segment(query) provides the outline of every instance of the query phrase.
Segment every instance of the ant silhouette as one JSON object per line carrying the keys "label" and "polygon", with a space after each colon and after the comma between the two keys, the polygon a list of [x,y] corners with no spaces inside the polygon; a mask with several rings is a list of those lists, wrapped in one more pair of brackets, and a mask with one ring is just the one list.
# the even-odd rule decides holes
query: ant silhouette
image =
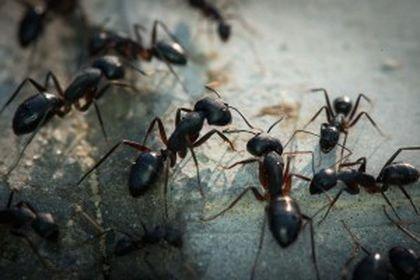
{"label": "ant silhouette", "polygon": [[[21,103],[16,110],[13,119],[13,132],[18,136],[32,133],[20,152],[18,157],[9,170],[6,175],[7,176],[15,169],[23,156],[25,151],[40,129],[55,116],[63,117],[68,114],[73,106],[79,111],[84,112],[93,104],[96,112],[103,135],[107,140],[107,136],[100,111],[96,101],[101,97],[113,86],[133,88],[133,86],[118,80],[123,78],[125,74],[125,70],[123,64],[117,56],[104,56],[94,60],[90,67],[82,68],[74,77],[72,81],[64,91],[56,76],[53,72],[49,71],[46,76],[44,86],[33,79],[29,78],[24,79],[1,109],[0,114],[8,107],[21,91],[24,85],[29,82],[35,89],[37,93],[31,96]],[[55,94],[49,93],[47,88],[49,83],[52,79],[56,92]],[[135,66],[130,65],[142,73],[140,69],[135,68]]]}

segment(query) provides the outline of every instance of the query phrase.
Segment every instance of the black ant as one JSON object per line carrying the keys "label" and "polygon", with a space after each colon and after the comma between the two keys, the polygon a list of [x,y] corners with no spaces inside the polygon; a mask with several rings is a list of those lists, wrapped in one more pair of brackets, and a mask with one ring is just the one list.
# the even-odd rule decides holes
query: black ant
{"label": "black ant", "polygon": [[[113,249],[111,255],[104,256],[106,262],[110,265],[112,256],[119,257],[124,257],[136,251],[142,250],[153,245],[168,245],[173,248],[181,250],[183,246],[183,233],[178,229],[168,224],[155,226],[152,230],[148,229],[143,221],[139,219],[143,232],[142,236],[135,236],[129,233],[111,228],[104,229],[88,214],[83,210],[81,206],[77,205],[75,209],[77,213],[80,213],[95,229],[98,233],[94,238],[98,238],[102,236],[108,236],[109,246],[113,245]],[[148,253],[146,253],[144,259],[145,262],[157,278],[156,279],[160,278],[150,262],[147,260]],[[81,246],[93,240],[92,237],[82,243]],[[115,242],[117,233],[123,236]]]}
{"label": "black ant", "polygon": [[[354,162],[340,164],[340,168],[337,172],[332,168],[323,169],[314,175],[312,179],[307,178],[303,180],[311,181],[309,190],[311,194],[319,194],[327,191],[337,185],[338,181],[342,181],[346,186],[339,191],[322,219],[321,222],[326,218],[330,210],[337,201],[343,192],[345,191],[351,194],[358,194],[361,186],[369,193],[381,193],[384,198],[399,219],[399,216],[384,192],[388,189],[390,185],[396,185],[410,202],[416,213],[418,213],[416,206],[403,186],[417,182],[420,176],[419,172],[412,164],[401,162],[393,162],[396,157],[404,150],[420,150],[420,147],[415,146],[413,147],[406,147],[398,149],[387,161],[382,168],[377,178],[370,174],[366,173],[366,158],[363,157]],[[359,165],[359,169],[339,170],[343,167],[349,167],[355,165]]]}
{"label": "black ant", "polygon": [[[170,71],[180,83],[186,92],[188,92],[185,86],[177,74],[172,67],[172,65],[180,65],[182,66],[187,64],[187,58],[185,50],[176,37],[163,22],[155,19],[151,34],[151,44],[149,48],[144,45],[142,34],[141,36],[140,31],[146,29],[138,24],[134,24],[134,31],[136,39],[131,38],[103,28],[93,28],[93,32],[89,39],[89,55],[92,56],[112,51],[125,58],[128,60],[135,60],[139,58],[145,61],[151,61],[153,57],[157,58],[165,63]],[[157,35],[159,25],[170,38],[171,38],[172,42],[168,42],[163,40],[158,40]]]}
{"label": "black ant", "polygon": [[195,8],[201,11],[204,16],[216,22],[217,24],[217,32],[221,40],[224,42],[228,41],[230,37],[232,28],[230,24],[226,22],[226,20],[222,15],[218,8],[213,4],[209,2],[206,0],[188,0],[190,5],[194,8]]}
{"label": "black ant", "polygon": [[20,201],[12,207],[12,203],[15,191],[13,189],[10,193],[6,207],[0,210],[0,225],[9,226],[11,234],[24,239],[28,243],[32,250],[46,268],[50,267],[50,265],[39,253],[35,245],[28,235],[31,230],[42,238],[52,242],[57,242],[59,235],[59,228],[53,217],[50,213],[41,213],[35,210],[35,208],[29,203],[25,201]]}
{"label": "black ant", "polygon": [[390,249],[388,253],[389,263],[386,260],[379,252],[372,253],[362,245],[356,236],[351,231],[344,221],[342,221],[344,227],[351,237],[356,246],[356,250],[353,250],[351,258],[347,261],[343,271],[343,279],[346,279],[347,267],[356,256],[357,252],[360,247],[367,255],[358,263],[357,263],[354,269],[352,279],[390,279],[392,275],[396,279],[405,279],[403,280],[415,279],[419,276],[420,270],[420,265],[419,258],[413,250],[401,246],[397,246]]}
{"label": "black ant", "polygon": [[[212,129],[200,138],[198,137],[206,119],[209,125],[220,126],[226,126],[232,122],[232,117],[230,109],[232,109],[239,114],[250,128],[253,127],[240,112],[239,110],[223,101],[219,93],[206,85],[207,89],[217,95],[217,98],[206,97],[196,102],[194,109],[182,108],[177,109],[175,120],[175,129],[168,139],[162,120],[157,116],[150,124],[142,143],[128,140],[122,140],[114,146],[87,172],[83,176],[77,183],[77,186],[81,184],[83,180],[97,168],[122,144],[126,145],[137,150],[140,154],[131,168],[128,183],[131,196],[138,197],[142,195],[152,187],[158,181],[164,169],[165,186],[164,190],[165,202],[165,214],[167,215],[166,195],[167,189],[169,168],[175,166],[178,155],[182,160],[186,155],[188,150],[190,151],[195,164],[200,195],[205,196],[201,184],[198,162],[195,154],[194,149],[205,143],[211,136],[218,135],[223,141],[227,142],[232,150],[234,150],[233,143],[221,132],[216,129]],[[156,152],[145,146],[148,137],[152,131],[156,124],[158,126],[160,137],[166,148]],[[186,112],[185,116],[181,116],[182,112]]]}
{"label": "black ant", "polygon": [[[319,279],[319,270],[317,264],[315,251],[314,232],[312,218],[302,213],[297,202],[289,195],[292,185],[292,177],[306,178],[302,175],[290,172],[290,155],[308,153],[312,155],[312,167],[313,165],[313,152],[309,151],[301,151],[283,153],[283,147],[280,141],[268,134],[275,125],[281,121],[281,119],[270,126],[266,133],[255,133],[251,131],[243,130],[239,130],[239,132],[248,132],[256,135],[247,142],[247,149],[254,157],[237,162],[225,168],[230,169],[238,165],[243,165],[255,162],[259,162],[259,177],[260,183],[266,192],[262,195],[256,187],[248,187],[226,208],[217,214],[206,218],[202,218],[203,221],[209,221],[218,217],[234,207],[247,192],[250,190],[258,201],[265,201],[268,203],[266,209],[267,216],[265,216],[262,227],[262,232],[257,254],[253,266],[251,278],[254,278],[256,267],[262,246],[265,232],[266,220],[268,217],[269,228],[278,244],[284,248],[294,243],[306,224],[302,223],[305,221],[310,224],[311,237],[312,259],[315,267],[317,279]],[[282,155],[289,154],[285,164]]]}
{"label": "black ant", "polygon": [[[62,16],[66,16],[70,14],[74,13],[77,8],[82,9],[78,0],[44,0],[40,1],[35,6],[31,1],[23,0],[19,0],[25,6],[26,10],[23,17],[19,23],[18,36],[19,42],[22,47],[27,47],[37,41],[43,32],[49,16],[51,12],[52,13]],[[82,22],[86,23],[85,17],[82,10],[81,13]]]}
{"label": "black ant", "polygon": [[[34,87],[37,93],[24,101],[18,106],[13,118],[13,132],[18,136],[31,133],[30,139],[26,142],[17,159],[7,174],[8,176],[18,164],[25,150],[40,129],[50,120],[55,116],[63,117],[70,112],[72,106],[74,105],[77,110],[84,112],[93,104],[103,133],[106,139],[106,133],[100,112],[96,101],[112,86],[132,87],[131,85],[118,81],[124,77],[125,71],[123,64],[117,56],[104,56],[94,60],[90,67],[83,68],[77,73],[68,87],[64,91],[54,73],[50,71],[46,76],[44,86],[31,78],[27,78],[20,84],[12,95],[1,109],[0,114],[6,109],[21,91],[24,85],[28,82]],[[51,79],[53,81],[56,92],[55,94],[50,93],[46,90]],[[84,98],[84,104],[81,102]]]}
{"label": "black ant", "polygon": [[[359,94],[357,98],[354,107],[350,98],[346,96],[336,98],[333,103],[334,107],[331,106],[330,100],[327,91],[322,88],[316,88],[311,90],[311,92],[323,92],[327,103],[316,113],[304,127],[305,128],[319,116],[324,109],[326,111],[327,123],[323,123],[321,126],[320,135],[320,148],[323,153],[328,153],[338,144],[341,133],[345,135],[343,146],[345,146],[347,140],[349,128],[353,127],[360,119],[364,115],[383,137],[385,135],[367,112],[363,111],[356,115],[359,104],[362,98],[369,102],[371,102],[369,98],[363,94]],[[343,154],[344,150],[342,149],[341,156],[343,159]]]}

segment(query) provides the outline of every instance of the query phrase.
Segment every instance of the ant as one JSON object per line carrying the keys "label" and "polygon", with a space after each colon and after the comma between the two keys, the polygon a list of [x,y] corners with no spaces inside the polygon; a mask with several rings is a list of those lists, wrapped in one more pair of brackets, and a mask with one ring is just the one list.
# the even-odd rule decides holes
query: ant
{"label": "ant", "polygon": [[412,279],[417,279],[420,272],[420,263],[417,254],[411,249],[400,246],[395,246],[388,251],[389,264],[386,260],[379,252],[372,253],[362,245],[356,236],[351,231],[344,221],[342,221],[343,226],[349,234],[356,245],[356,251],[354,248],[351,258],[347,261],[343,270],[343,279],[346,279],[347,267],[355,257],[360,247],[367,255],[355,266],[352,279],[390,279],[390,275],[397,279],[403,279],[407,280]]}
{"label": "ant", "polygon": [[[167,208],[166,197],[169,173],[169,169],[175,166],[178,155],[181,159],[185,158],[188,150],[190,151],[195,164],[200,195],[205,196],[201,184],[198,162],[195,154],[194,149],[205,143],[208,139],[214,135],[218,135],[223,141],[227,142],[232,150],[234,150],[234,145],[223,133],[216,129],[213,129],[199,138],[205,119],[209,125],[218,126],[226,126],[232,122],[232,117],[230,109],[236,111],[250,128],[253,128],[242,113],[234,107],[224,102],[221,98],[220,94],[213,88],[206,86],[206,89],[215,94],[217,98],[206,97],[196,102],[193,109],[183,108],[177,109],[175,120],[175,128],[168,139],[162,120],[158,117],[154,118],[150,124],[142,143],[128,140],[123,140],[115,145],[88,171],[87,171],[77,183],[78,185],[97,168],[122,144],[135,149],[140,152],[135,162],[131,168],[128,181],[129,191],[132,197],[139,197],[155,185],[164,170],[165,185],[164,189],[165,205],[165,214],[167,217]],[[148,137],[152,131],[156,124],[159,130],[161,140],[166,147],[158,152],[153,151],[145,145]],[[181,116],[182,112],[186,112],[185,116]]]}
{"label": "ant", "polygon": [[42,238],[52,242],[57,242],[59,235],[59,228],[51,213],[39,213],[29,202],[21,201],[13,206],[12,205],[15,190],[11,190],[6,207],[0,210],[0,225],[9,226],[11,234],[24,239],[28,243],[32,250],[45,267],[50,267],[50,264],[41,256],[32,240],[28,236],[30,229]]}
{"label": "ant", "polygon": [[[76,212],[80,213],[95,229],[99,233],[93,238],[99,238],[106,235],[109,236],[109,246],[113,245],[113,251],[110,255],[104,256],[106,261],[109,265],[111,262],[111,256],[120,257],[126,256],[136,251],[139,251],[152,245],[167,245],[176,249],[181,250],[183,246],[183,233],[178,229],[170,225],[161,225],[155,226],[152,230],[148,229],[143,221],[139,219],[143,232],[141,236],[136,237],[129,233],[111,228],[104,229],[88,214],[78,205],[76,207]],[[156,276],[158,275],[153,266],[147,259],[149,253],[146,253],[144,259],[145,262],[154,274]],[[115,234],[117,233],[123,236],[115,242],[116,239]],[[85,244],[90,241],[92,241],[92,237],[82,243],[81,245]],[[106,277],[109,278],[110,274]],[[160,277],[156,277],[157,280]]]}
{"label": "ant", "polygon": [[20,45],[25,48],[37,41],[43,32],[50,13],[54,13],[61,16],[66,16],[75,12],[78,7],[81,11],[81,18],[83,23],[87,22],[78,0],[45,0],[39,1],[39,3],[34,5],[31,1],[23,0],[19,0],[26,9],[24,15],[19,24],[18,33],[18,37]]}
{"label": "ant", "polygon": [[[157,58],[165,63],[170,71],[182,86],[185,91],[188,92],[185,86],[171,65],[178,65],[182,66],[187,64],[187,58],[185,50],[175,35],[172,34],[167,26],[162,22],[158,20],[154,20],[151,36],[151,44],[148,49],[144,44],[142,35],[140,34],[140,30],[145,30],[145,28],[138,24],[134,24],[134,31],[136,39],[131,38],[103,28],[93,28],[93,31],[89,39],[89,55],[93,56],[111,51],[113,51],[128,60],[135,60],[139,58],[145,61],[151,61],[153,57]],[[172,42],[168,42],[157,38],[158,27],[161,27],[166,34],[171,38]]]}
{"label": "ant", "polygon": [[[309,190],[311,194],[319,194],[327,191],[337,185],[338,181],[342,181],[345,185],[345,188],[341,189],[331,203],[327,211],[319,223],[321,223],[327,216],[330,210],[337,201],[343,192],[345,191],[352,195],[360,193],[360,187],[362,187],[369,193],[381,193],[384,198],[399,219],[399,216],[384,192],[388,189],[390,185],[396,185],[410,202],[416,213],[418,214],[417,208],[409,195],[403,186],[417,182],[420,176],[419,171],[411,164],[403,162],[393,162],[396,157],[403,151],[408,150],[420,150],[420,146],[413,146],[400,148],[389,158],[382,168],[377,178],[370,174],[366,173],[366,158],[362,157],[355,161],[341,164],[337,172],[331,168],[323,169],[316,173],[312,179],[307,178],[303,180],[311,181]],[[357,170],[353,169],[341,171],[341,167],[348,167],[358,165],[360,166]]]}
{"label": "ant", "polygon": [[[28,82],[34,87],[37,93],[28,98],[19,105],[13,117],[13,132],[18,136],[31,133],[31,136],[25,144],[18,157],[7,174],[8,176],[18,164],[26,149],[40,129],[55,116],[63,117],[69,113],[73,105],[78,110],[82,112],[86,111],[93,103],[105,139],[107,139],[106,133],[100,111],[96,102],[112,85],[132,88],[132,86],[122,82],[118,81],[124,77],[125,71],[123,64],[117,56],[105,56],[95,59],[90,67],[83,68],[76,74],[68,87],[64,91],[55,74],[51,71],[46,74],[44,86],[31,78],[27,78],[20,84],[12,95],[1,109],[0,114],[6,109],[21,91],[24,85]],[[54,84],[56,95],[46,91],[51,78]],[[104,81],[105,84],[99,87]],[[84,104],[81,102],[84,98]],[[140,69],[136,69],[142,73]]]}
{"label": "ant", "polygon": [[[320,135],[320,148],[323,153],[328,153],[336,146],[339,141],[339,137],[343,132],[344,136],[343,146],[346,145],[348,134],[348,130],[356,124],[360,119],[364,115],[383,137],[385,135],[368,113],[363,111],[356,115],[359,104],[362,98],[371,103],[370,99],[362,93],[358,95],[354,108],[351,99],[347,96],[339,97],[334,100],[332,108],[327,91],[323,88],[316,88],[311,90],[311,92],[318,92],[320,91],[324,93],[326,101],[326,105],[322,106],[319,110],[304,127],[304,129],[318,117],[324,109],[326,111],[327,123],[323,123],[321,126]],[[344,150],[342,149],[341,156],[343,159],[343,154]]]}
{"label": "ant", "polygon": [[[299,234],[304,228],[308,222],[310,225],[312,256],[312,260],[314,264],[317,279],[319,279],[319,270],[317,264],[315,250],[314,232],[312,218],[302,213],[297,202],[289,194],[291,190],[293,177],[302,178],[302,175],[290,172],[290,155],[309,153],[312,155],[312,167],[313,165],[313,151],[300,151],[283,153],[283,147],[280,141],[268,134],[276,124],[282,120],[282,118],[271,125],[266,133],[255,133],[251,131],[243,130],[237,132],[248,132],[255,135],[247,142],[247,151],[255,157],[236,162],[225,169],[230,169],[238,165],[243,165],[255,162],[259,162],[259,180],[265,192],[261,194],[257,187],[247,187],[227,208],[212,216],[205,218],[201,218],[202,221],[209,221],[215,219],[234,207],[248,191],[251,191],[257,200],[267,202],[266,210],[267,216],[265,216],[262,227],[262,231],[257,253],[252,270],[251,280],[254,278],[256,267],[262,247],[264,237],[267,217],[269,224],[269,228],[277,243],[283,248],[287,247],[296,241]],[[282,155],[289,154],[285,165]]]}
{"label": "ant", "polygon": [[226,20],[222,15],[217,7],[216,7],[211,3],[210,3],[206,0],[188,0],[190,5],[194,8],[200,10],[203,15],[211,20],[215,21],[217,24],[217,32],[221,40],[224,42],[228,41],[230,37],[232,28],[230,24],[226,22]]}

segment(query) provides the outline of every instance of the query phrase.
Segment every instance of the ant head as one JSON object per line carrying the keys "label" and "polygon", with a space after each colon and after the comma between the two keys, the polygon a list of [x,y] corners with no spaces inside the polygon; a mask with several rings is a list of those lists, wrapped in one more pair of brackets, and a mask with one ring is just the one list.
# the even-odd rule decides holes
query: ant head
{"label": "ant head", "polygon": [[342,96],[344,97],[339,97],[335,99],[333,104],[335,112],[338,113],[344,114],[346,116],[350,113],[353,106],[353,104],[351,100],[348,96]]}
{"label": "ant head", "polygon": [[283,147],[279,139],[276,138],[271,136],[266,133],[259,133],[250,139],[247,144],[247,151],[253,155],[258,157],[268,152],[273,151],[277,152],[280,156],[283,152]]}
{"label": "ant head", "polygon": [[103,30],[98,28],[99,29],[93,30],[92,36],[90,38],[88,47],[90,56],[91,55],[97,55],[107,47],[109,40],[109,36],[108,32],[104,31]]}
{"label": "ant head", "polygon": [[138,249],[138,244],[131,238],[127,236],[125,236],[120,239],[117,242],[114,249],[114,252],[116,256],[123,256],[128,254]]}
{"label": "ant head", "polygon": [[390,249],[388,254],[390,262],[393,267],[397,273],[399,279],[413,279],[417,272],[418,271],[419,263],[418,257],[413,250],[405,248],[400,246],[397,246]]}
{"label": "ant head", "polygon": [[92,63],[92,67],[100,69],[102,73],[106,76],[107,79],[111,80],[115,80],[124,78],[125,73],[123,65],[119,58],[116,56],[106,55],[108,56],[103,56],[97,59]]}
{"label": "ant head", "polygon": [[51,241],[58,241],[59,231],[58,225],[55,222],[53,216],[49,213],[38,213],[36,218],[32,224],[33,225],[31,225],[35,232],[41,236],[42,237]]}
{"label": "ant head", "polygon": [[227,42],[230,37],[231,33],[231,25],[223,21],[218,24],[218,32],[219,36],[223,42]]}
{"label": "ant head", "polygon": [[320,146],[321,150],[323,153],[327,153],[333,149],[337,144],[339,140],[340,131],[334,126],[329,125],[324,123],[321,127]]}
{"label": "ant head", "polygon": [[194,111],[203,111],[209,125],[224,126],[230,124],[232,121],[232,116],[230,111],[228,105],[219,98],[216,99],[208,97],[205,97],[197,102],[194,107]]}
{"label": "ant head", "polygon": [[311,181],[309,191],[310,189],[310,194],[320,194],[324,192],[325,191],[327,191],[333,187],[337,184],[337,178],[336,173],[333,169],[329,168],[327,169],[323,169],[316,173],[312,179]]}
{"label": "ant head", "polygon": [[41,93],[30,97],[20,104],[15,113],[13,119],[13,130],[16,135],[21,135],[33,132],[38,126],[43,125],[41,122],[46,123],[53,115],[54,109],[60,106],[62,102],[59,98],[52,94],[46,93]]}
{"label": "ant head", "polygon": [[33,7],[28,6],[28,7],[24,16],[20,23],[19,27],[18,36],[19,42],[22,47],[27,47],[33,42],[37,40],[43,31],[44,27],[45,8],[41,6],[37,6]]}
{"label": "ant head", "polygon": [[175,42],[168,43],[168,42],[163,41],[159,41],[155,44],[154,49],[154,53],[158,58],[171,64],[180,65],[186,65],[187,63],[187,58],[185,54],[185,50],[183,48],[179,43]]}
{"label": "ant head", "polygon": [[183,245],[183,239],[182,234],[179,230],[169,226],[166,226],[165,232],[165,236],[164,238],[167,243],[172,246],[177,248],[181,248]]}

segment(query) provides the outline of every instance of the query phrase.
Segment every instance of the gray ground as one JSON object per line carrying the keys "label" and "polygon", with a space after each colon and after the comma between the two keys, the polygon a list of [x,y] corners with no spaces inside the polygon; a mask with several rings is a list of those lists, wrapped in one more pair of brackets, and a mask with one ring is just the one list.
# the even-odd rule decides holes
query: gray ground
{"label": "gray ground", "polygon": [[[83,4],[91,20],[98,23],[111,14],[109,27],[128,32],[129,24],[138,22],[150,29],[154,19],[163,19],[188,48],[192,59],[187,68],[176,68],[191,93],[186,95],[171,76],[159,71],[147,78],[131,75],[141,89],[138,94],[117,89],[102,99],[100,103],[111,140],[108,144],[103,140],[93,111],[83,114],[74,111],[64,119],[56,119],[44,128],[30,147],[20,165],[10,178],[10,186],[21,189],[16,198],[28,200],[42,211],[52,212],[60,225],[62,235],[58,245],[47,244],[32,235],[41,253],[60,269],[76,269],[75,273],[55,274],[44,269],[26,244],[1,229],[0,271],[2,279],[33,278],[102,278],[102,255],[106,253],[104,238],[80,247],[80,242],[96,234],[95,228],[79,215],[73,216],[77,203],[103,227],[141,233],[140,218],[151,227],[162,222],[161,189],[157,188],[138,200],[129,197],[126,182],[130,163],[137,154],[129,150],[120,150],[82,186],[75,188],[74,183],[113,143],[122,138],[140,140],[148,123],[156,114],[164,118],[169,133],[172,129],[176,107],[188,107],[205,93],[200,87],[210,80],[218,80],[225,100],[243,111],[257,127],[266,128],[284,112],[290,117],[272,132],[284,142],[295,128],[302,127],[324,102],[322,95],[309,93],[308,89],[321,86],[328,89],[332,97],[347,94],[353,99],[362,91],[374,100],[373,106],[363,103],[360,108],[368,111],[390,138],[382,138],[364,119],[351,132],[347,146],[354,151],[354,158],[368,156],[368,171],[376,174],[383,164],[398,147],[419,144],[420,118],[419,102],[420,36],[420,2],[415,0],[395,1],[388,0],[356,1],[243,1],[227,9],[246,19],[250,27],[246,28],[237,21],[233,22],[233,39],[227,44],[220,43],[214,32],[214,26],[205,21],[182,1],[92,1]],[[206,196],[203,200],[196,189],[194,164],[189,156],[171,173],[169,201],[172,223],[185,231],[185,243],[182,252],[157,246],[148,248],[149,259],[161,277],[212,279],[241,279],[249,277],[257,247],[265,205],[255,201],[250,195],[241,201],[235,209],[213,222],[201,223],[199,216],[213,214],[223,208],[248,185],[258,185],[257,166],[251,165],[226,172],[217,167],[249,156],[245,150],[247,134],[233,139],[240,153],[231,152],[216,138],[197,149]],[[390,247],[399,244],[419,250],[418,246],[386,219],[382,210],[384,200],[378,195],[368,195],[363,190],[359,196],[344,195],[326,221],[315,229],[316,246],[322,279],[337,279],[342,266],[350,254],[352,245],[340,222],[343,218],[368,248],[385,254]],[[0,104],[4,102],[22,79],[31,63],[31,76],[41,79],[49,69],[55,71],[64,85],[68,83],[76,69],[77,41],[81,31],[60,20],[51,22],[31,61],[30,51],[21,50],[16,43],[16,25],[22,11],[13,1],[7,1],[0,8],[1,37],[0,42]],[[310,257],[309,233],[306,228],[292,247],[281,249],[267,231],[256,278],[315,279]],[[110,261],[112,278],[138,279],[153,276],[143,261],[146,251]],[[5,112],[0,123],[1,171],[5,172],[17,154],[20,141],[11,131],[11,118],[19,100]],[[324,197],[308,195],[307,184],[296,180],[291,195],[298,200],[303,212],[311,215],[327,201]],[[391,190],[387,193],[403,218],[414,223],[410,229],[420,231],[418,220],[400,191]],[[318,154],[317,139],[305,136],[294,141],[293,150],[314,150]],[[294,161],[294,171],[311,176],[309,160],[303,156]],[[420,167],[417,152],[402,154],[400,158]],[[420,193],[414,185],[407,188],[417,206],[420,201]],[[166,68],[158,62],[142,66],[149,71]],[[326,166],[335,160],[335,152],[322,158],[322,164]],[[4,204],[9,191],[4,183],[0,195]],[[318,120],[308,128],[317,132],[322,119]],[[244,127],[239,118],[235,118],[233,126]],[[156,138],[153,145],[158,148],[160,143]]]}

